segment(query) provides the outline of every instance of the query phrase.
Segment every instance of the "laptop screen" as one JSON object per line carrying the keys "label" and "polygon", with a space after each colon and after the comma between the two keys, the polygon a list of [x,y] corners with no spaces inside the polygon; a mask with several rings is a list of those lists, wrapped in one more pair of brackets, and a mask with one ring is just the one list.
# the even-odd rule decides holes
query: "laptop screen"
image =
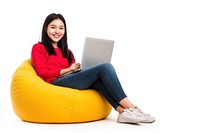
{"label": "laptop screen", "polygon": [[84,69],[100,63],[110,62],[111,60],[114,43],[114,40],[102,39],[98,38],[86,37],[83,49],[82,57],[81,62],[81,69]]}

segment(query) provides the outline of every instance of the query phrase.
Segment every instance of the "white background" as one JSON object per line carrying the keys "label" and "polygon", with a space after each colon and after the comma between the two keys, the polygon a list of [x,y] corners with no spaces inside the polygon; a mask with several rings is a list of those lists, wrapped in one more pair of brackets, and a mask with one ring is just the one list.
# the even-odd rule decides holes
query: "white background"
{"label": "white background", "polygon": [[[12,132],[29,133],[40,133],[95,132],[141,132],[165,133],[176,132],[199,132],[200,106],[199,102],[200,76],[200,6],[199,0],[31,0],[1,0],[0,3],[0,133]],[[12,108],[10,97],[10,85],[12,74],[21,63],[30,57],[31,48],[33,44],[38,42],[44,20],[48,14],[53,12],[60,13],[65,17],[67,25],[69,46],[73,51],[78,61],[80,61],[84,40],[86,36],[109,39],[115,40],[112,62],[115,67],[123,87],[129,98],[136,104],[146,112],[152,114],[158,119],[154,124],[137,125],[121,124],[116,123],[117,113],[113,110],[106,120],[89,123],[75,124],[34,124],[21,121],[15,114]]]}

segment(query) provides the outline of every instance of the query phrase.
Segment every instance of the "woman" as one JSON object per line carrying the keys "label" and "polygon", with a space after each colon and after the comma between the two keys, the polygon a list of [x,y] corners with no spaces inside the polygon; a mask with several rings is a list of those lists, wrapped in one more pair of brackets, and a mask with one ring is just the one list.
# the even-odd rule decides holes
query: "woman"
{"label": "woman", "polygon": [[80,63],[76,63],[76,61],[72,52],[68,47],[67,40],[67,32],[66,23],[64,17],[60,14],[53,13],[48,15],[44,22],[42,32],[41,42],[34,44],[32,48],[31,56],[33,65],[38,75],[47,82],[59,86],[75,88],[82,90],[85,90],[89,88],[93,88],[103,94],[103,95],[116,111],[120,112],[119,113],[117,121],[121,123],[151,123],[155,121],[155,118],[149,115],[144,113],[128,99],[124,91],[116,74],[114,67],[109,63],[103,63],[87,69],[82,70],[76,73],[69,73],[71,72],[80,69]]}

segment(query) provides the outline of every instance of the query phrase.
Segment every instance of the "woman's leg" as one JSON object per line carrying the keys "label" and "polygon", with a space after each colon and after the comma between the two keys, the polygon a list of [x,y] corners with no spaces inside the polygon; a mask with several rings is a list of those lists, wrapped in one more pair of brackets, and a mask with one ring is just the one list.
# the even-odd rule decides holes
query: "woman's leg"
{"label": "woman's leg", "polygon": [[96,89],[95,90],[99,91],[99,93],[101,93],[113,107],[114,108],[116,109],[119,105],[120,107],[120,104],[112,97],[103,84],[101,80],[99,80],[97,81],[89,87],[92,89]]}
{"label": "woman's leg", "polygon": [[116,110],[120,113],[122,113],[125,108],[134,108],[135,106],[131,103],[127,97],[123,98],[118,104],[117,100],[116,102],[105,88],[101,80],[99,80],[95,82],[90,88],[94,89],[102,93],[103,95],[115,109]]}
{"label": "woman's leg", "polygon": [[[92,86],[101,91],[107,100],[110,99],[110,101],[109,101],[113,107],[117,110],[119,110],[123,108],[129,108],[134,107],[132,103],[126,97],[126,95],[123,90],[120,83],[115,71],[112,65],[108,63],[103,63],[98,65],[97,65],[88,69],[82,70],[80,72],[67,75],[54,81],[53,84],[61,86],[70,87],[80,89],[87,89],[91,87]],[[99,89],[98,87],[99,85]]]}
{"label": "woman's leg", "polygon": [[135,108],[135,107],[128,99],[122,88],[118,78],[114,69],[112,65],[108,63],[104,63],[81,71],[77,73],[67,75],[54,81],[53,84],[66,87],[76,88],[82,90],[87,89],[93,86],[97,86],[95,88],[101,92],[110,103],[119,113],[118,119],[117,120],[118,122],[129,123],[151,123],[155,121],[155,118],[143,113],[139,108]]}

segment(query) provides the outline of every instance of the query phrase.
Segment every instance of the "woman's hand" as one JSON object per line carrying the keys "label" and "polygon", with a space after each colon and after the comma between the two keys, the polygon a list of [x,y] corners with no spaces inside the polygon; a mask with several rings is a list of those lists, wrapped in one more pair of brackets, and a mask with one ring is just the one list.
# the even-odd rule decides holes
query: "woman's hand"
{"label": "woman's hand", "polygon": [[80,63],[74,63],[69,67],[71,71],[74,71],[80,68]]}
{"label": "woman's hand", "polygon": [[60,76],[63,76],[68,74],[69,72],[74,71],[80,68],[80,63],[73,63],[69,68],[63,69],[60,71]]}

